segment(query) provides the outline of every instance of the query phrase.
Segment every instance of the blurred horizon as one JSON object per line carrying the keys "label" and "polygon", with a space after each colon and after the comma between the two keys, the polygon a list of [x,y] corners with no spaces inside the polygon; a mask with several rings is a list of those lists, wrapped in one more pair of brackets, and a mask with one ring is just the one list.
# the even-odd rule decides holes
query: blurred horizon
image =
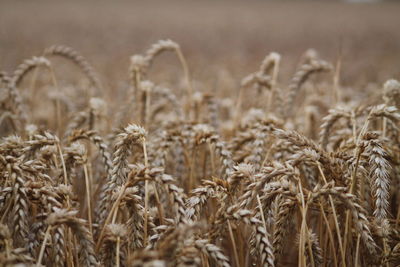
{"label": "blurred horizon", "polygon": [[[40,55],[46,47],[56,44],[61,44],[73,47],[89,60],[98,71],[113,80],[128,77],[126,72],[116,72],[109,69],[110,65],[122,70],[127,69],[130,55],[141,53],[159,39],[171,39],[179,43],[188,59],[194,78],[211,77],[214,70],[220,65],[228,65],[227,70],[239,79],[258,68],[265,55],[272,51],[280,53],[284,70],[290,75],[301,54],[310,47],[316,49],[323,58],[335,63],[340,54],[343,61],[343,81],[356,77],[362,81],[380,82],[394,76],[399,78],[400,40],[400,5],[392,0],[379,3],[355,4],[342,1],[259,1],[148,1],[144,2],[130,1],[86,1],[82,2],[68,1],[60,2],[41,0],[36,2],[14,1],[1,1],[0,6],[0,69],[11,72],[23,59],[36,55]],[[164,68],[170,66],[165,61]]]}

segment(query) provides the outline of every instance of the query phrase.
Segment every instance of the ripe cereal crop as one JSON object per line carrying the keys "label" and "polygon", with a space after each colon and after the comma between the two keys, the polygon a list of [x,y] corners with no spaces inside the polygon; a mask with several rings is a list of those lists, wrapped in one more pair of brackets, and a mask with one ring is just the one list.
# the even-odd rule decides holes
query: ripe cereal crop
{"label": "ripe cereal crop", "polygon": [[191,48],[171,39],[162,39],[126,56],[124,65],[108,64],[116,74],[108,76],[92,63],[96,49],[87,58],[84,52],[65,44],[52,44],[21,61],[13,70],[0,71],[0,266],[132,266],[139,267],[202,266],[400,266],[400,75],[364,83],[343,70],[351,64],[343,55],[327,57],[316,49],[303,49],[294,61],[291,55],[286,66],[285,50],[268,51],[252,66],[258,66],[233,78],[240,68],[229,74],[229,66],[210,69],[217,82],[202,82],[194,69],[196,46]]}

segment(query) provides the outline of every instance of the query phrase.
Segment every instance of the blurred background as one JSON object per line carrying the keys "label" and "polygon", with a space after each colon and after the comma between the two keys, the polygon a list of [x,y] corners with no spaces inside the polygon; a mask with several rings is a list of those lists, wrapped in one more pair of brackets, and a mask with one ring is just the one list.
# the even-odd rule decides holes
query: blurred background
{"label": "blurred background", "polygon": [[[302,53],[309,48],[317,49],[321,58],[335,63],[340,56],[342,60],[342,84],[365,84],[371,82],[380,83],[390,78],[400,79],[400,4],[396,1],[364,1],[360,0],[344,1],[226,1],[107,1],[103,0],[91,1],[10,1],[0,0],[0,69],[10,72],[26,58],[41,54],[45,47],[55,44],[63,44],[73,47],[88,59],[99,73],[105,83],[111,85],[122,79],[127,80],[130,55],[144,52],[150,45],[160,39],[171,39],[180,44],[187,59],[194,79],[204,81],[202,86],[211,87],[216,83],[222,72],[238,81],[250,72],[255,71],[266,54],[274,50],[282,55],[282,75],[284,79],[291,76]],[[176,71],[179,65],[173,55],[163,55],[159,64],[152,69],[156,76],[162,68],[163,74]]]}

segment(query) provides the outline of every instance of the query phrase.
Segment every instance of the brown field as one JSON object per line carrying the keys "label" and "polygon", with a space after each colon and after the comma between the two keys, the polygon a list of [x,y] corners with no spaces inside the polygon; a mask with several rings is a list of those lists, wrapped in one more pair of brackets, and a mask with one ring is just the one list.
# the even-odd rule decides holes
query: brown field
{"label": "brown field", "polygon": [[352,4],[335,1],[104,1],[14,1],[2,0],[0,7],[0,266],[169,266],[398,266],[400,262],[400,33],[400,5],[395,1],[364,4]]}

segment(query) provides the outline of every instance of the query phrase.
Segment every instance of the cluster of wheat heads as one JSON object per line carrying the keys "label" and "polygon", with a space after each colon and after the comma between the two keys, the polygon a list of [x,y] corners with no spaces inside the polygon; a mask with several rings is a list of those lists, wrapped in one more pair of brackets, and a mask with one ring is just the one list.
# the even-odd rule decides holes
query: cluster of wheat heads
{"label": "cluster of wheat heads", "polygon": [[[400,158],[399,133],[400,83],[393,79],[371,89],[374,93],[364,100],[356,88],[348,94],[338,84],[339,70],[319,58],[314,50],[307,51],[303,56],[291,81],[284,87],[278,78],[281,55],[270,53],[262,63],[260,69],[244,78],[237,99],[223,99],[193,89],[187,64],[179,45],[171,40],[158,42],[142,55],[132,55],[124,103],[117,103],[116,111],[107,111],[107,105],[114,100],[101,98],[102,87],[98,76],[86,59],[69,47],[54,46],[45,50],[42,56],[30,58],[18,66],[13,74],[0,73],[1,102],[0,187],[0,266],[321,266],[395,266],[400,263]],[[149,69],[158,55],[164,51],[175,52],[183,70],[183,83],[173,90],[149,81]],[[88,82],[79,85],[68,83],[55,75],[53,57],[61,57],[74,63],[84,74]],[[257,94],[256,108],[244,107],[251,102],[250,93]],[[79,86],[84,86],[87,98],[76,92]],[[31,91],[40,92],[45,98],[34,97]]]}

